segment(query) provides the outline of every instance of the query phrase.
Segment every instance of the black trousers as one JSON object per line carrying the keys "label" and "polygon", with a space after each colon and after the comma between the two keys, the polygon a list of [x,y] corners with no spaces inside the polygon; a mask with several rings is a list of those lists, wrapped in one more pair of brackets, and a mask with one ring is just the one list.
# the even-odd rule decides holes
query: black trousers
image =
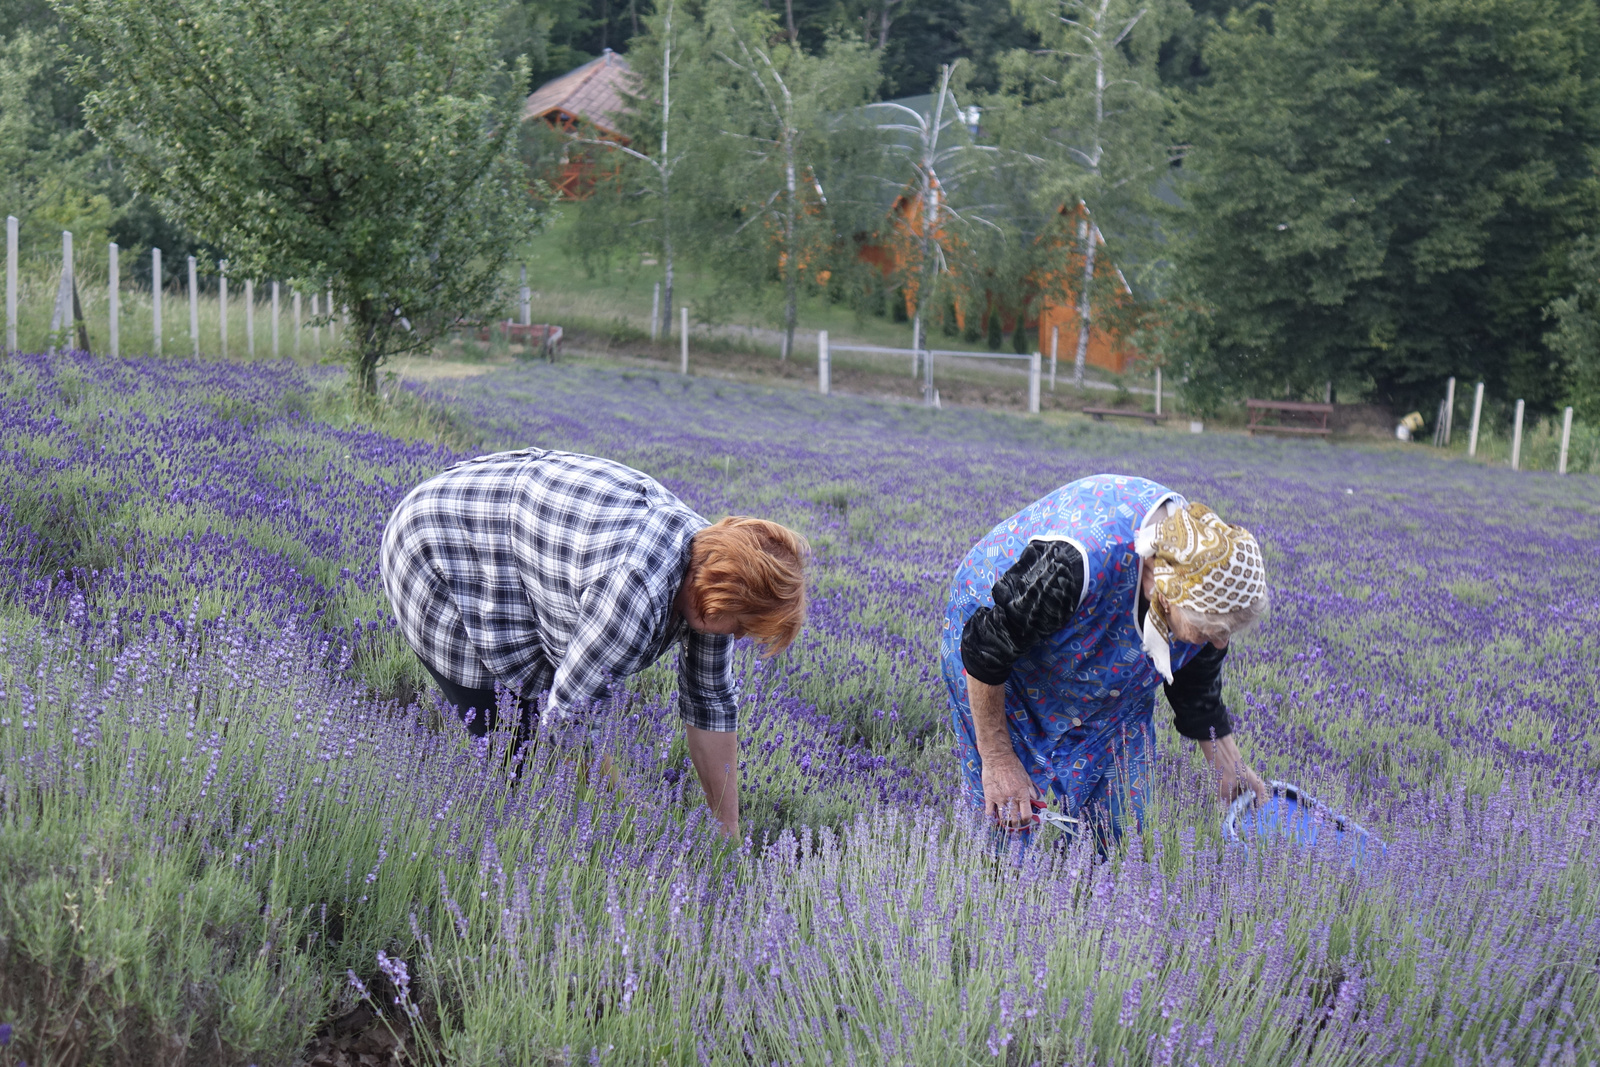
{"label": "black trousers", "polygon": [[[482,738],[497,724],[498,708],[495,688],[469,688],[446,678],[425,661],[420,661],[434,680],[448,704],[454,707],[463,720],[470,733]],[[533,722],[536,711],[535,697],[525,696],[518,699],[519,723],[519,736],[525,740],[533,737]]]}

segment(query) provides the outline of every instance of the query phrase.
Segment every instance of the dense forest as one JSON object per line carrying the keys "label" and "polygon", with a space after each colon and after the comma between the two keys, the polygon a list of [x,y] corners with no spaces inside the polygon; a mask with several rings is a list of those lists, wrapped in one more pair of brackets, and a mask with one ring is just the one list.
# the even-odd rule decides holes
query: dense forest
{"label": "dense forest", "polygon": [[[983,117],[941,136],[937,229],[959,239],[906,257],[896,288],[949,304],[940,283],[956,247],[992,291],[1009,292],[1053,249],[1077,247],[1063,206],[1083,202],[1138,297],[1129,324],[1149,362],[1164,365],[1200,405],[1251,392],[1417,404],[1437,397],[1445,376],[1488,381],[1492,396],[1522,396],[1536,413],[1574,402],[1588,421],[1600,419],[1600,293],[1594,239],[1600,223],[1600,10],[1594,0],[1150,0],[1014,0],[1008,6],[953,0],[686,0],[669,9],[648,0],[529,0],[504,4],[483,21],[489,45],[529,90],[611,48],[650,70],[669,47],[678,112],[658,114],[659,88],[646,81],[627,118],[635,143],[656,144],[670,127],[683,156],[673,177],[641,156],[620,168],[619,194],[583,208],[588,254],[672,248],[686,267],[704,259],[708,239],[729,276],[795,289],[798,264],[820,240],[872,226],[887,202],[866,184],[931,182],[935,134],[887,133],[890,121],[840,122],[886,101],[949,100],[952,112]],[[84,100],[100,75],[93,49],[45,0],[5,0],[0,6],[0,180],[7,212],[22,218],[24,251],[44,257],[63,228],[137,249],[160,244],[173,271],[189,249],[207,249],[86,124]],[[806,205],[803,188],[767,198],[768,222],[748,230],[751,198],[772,182],[773,153],[728,152],[728,129],[788,151],[828,206]],[[777,59],[771,78],[736,61],[735,50]],[[792,112],[776,122],[759,100],[781,89]],[[523,148],[529,168],[548,165],[551,144]],[[930,306],[929,327],[950,315]]]}

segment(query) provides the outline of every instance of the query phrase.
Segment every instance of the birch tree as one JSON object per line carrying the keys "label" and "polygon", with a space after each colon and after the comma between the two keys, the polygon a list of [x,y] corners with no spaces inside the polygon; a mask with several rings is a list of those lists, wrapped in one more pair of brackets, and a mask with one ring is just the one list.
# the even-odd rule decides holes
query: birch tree
{"label": "birch tree", "polygon": [[[663,337],[672,333],[677,268],[696,206],[683,178],[702,153],[696,117],[709,98],[704,80],[706,30],[702,20],[680,16],[674,0],[668,1],[645,20],[645,33],[636,40],[629,56],[640,79],[636,92],[628,95],[629,109],[617,119],[630,143],[578,136],[573,141],[622,156],[627,162],[619,171],[613,189],[584,201],[580,216],[580,240],[601,243],[601,252],[641,244],[658,255],[664,273],[658,324]],[[643,242],[628,237],[642,233],[650,235]]]}
{"label": "birch tree", "polygon": [[1173,163],[1184,154],[1172,135],[1175,113],[1172,95],[1159,83],[1159,48],[1170,27],[1189,16],[1180,0],[1014,0],[1014,7],[1042,40],[1041,49],[1013,53],[1002,65],[1005,99],[1012,107],[1008,115],[1003,108],[990,119],[1007,141],[1048,162],[1039,175],[1040,212],[1080,203],[1083,207],[1076,235],[1083,272],[1076,295],[1080,320],[1074,360],[1074,380],[1081,385],[1094,318],[1095,265],[1103,239],[1101,225],[1112,223],[1131,260],[1150,262],[1155,239],[1151,221],[1158,215],[1153,193]]}
{"label": "birch tree", "polygon": [[[951,275],[954,258],[970,247],[982,228],[1001,236],[1001,227],[996,220],[998,204],[981,202],[982,178],[1005,161],[998,147],[978,144],[970,136],[965,113],[951,89],[955,63],[942,67],[939,83],[927,113],[898,102],[880,102],[867,107],[875,130],[885,136],[883,147],[887,160],[902,164],[881,179],[889,188],[909,190],[916,217],[908,233],[900,236],[907,255],[902,270],[912,289],[915,306],[912,317],[914,346],[921,349],[929,316],[925,313],[942,295],[941,280]],[[923,361],[925,402],[933,403],[931,361]]]}
{"label": "birch tree", "polygon": [[[791,41],[768,48],[762,43],[775,37],[774,19],[730,2],[715,6],[713,53],[732,75],[726,84],[723,134],[734,146],[726,167],[717,168],[740,222],[731,237],[742,239],[758,261],[774,262],[783,293],[782,357],[793,351],[802,272],[837,242],[836,207],[823,183],[839,153],[838,115],[860,105],[879,78],[876,58],[858,41],[834,39],[823,55],[809,55]],[[768,228],[777,230],[774,242]]]}

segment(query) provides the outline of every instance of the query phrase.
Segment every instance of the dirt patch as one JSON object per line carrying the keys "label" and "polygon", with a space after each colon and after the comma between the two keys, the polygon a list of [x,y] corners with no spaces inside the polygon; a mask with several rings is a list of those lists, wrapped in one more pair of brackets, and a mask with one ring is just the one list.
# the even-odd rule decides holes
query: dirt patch
{"label": "dirt patch", "polygon": [[389,1067],[413,1062],[407,1055],[409,1030],[403,1022],[386,1021],[364,1004],[333,1022],[305,1049],[301,1063],[306,1067]]}

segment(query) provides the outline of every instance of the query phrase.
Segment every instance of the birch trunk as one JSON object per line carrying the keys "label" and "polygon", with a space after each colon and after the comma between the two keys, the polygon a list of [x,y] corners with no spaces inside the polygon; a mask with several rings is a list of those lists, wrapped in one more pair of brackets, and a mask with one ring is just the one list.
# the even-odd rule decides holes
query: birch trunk
{"label": "birch trunk", "polygon": [[1087,353],[1092,325],[1092,305],[1091,296],[1098,231],[1092,222],[1085,219],[1082,226],[1085,268],[1079,303],[1080,328],[1075,358],[1075,384],[1081,388],[1084,382]]}

